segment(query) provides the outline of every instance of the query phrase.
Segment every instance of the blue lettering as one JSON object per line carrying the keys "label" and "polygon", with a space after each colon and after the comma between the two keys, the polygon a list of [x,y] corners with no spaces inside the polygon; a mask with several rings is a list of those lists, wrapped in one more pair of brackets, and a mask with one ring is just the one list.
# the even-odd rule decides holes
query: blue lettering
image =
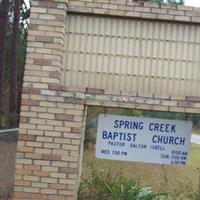
{"label": "blue lettering", "polygon": [[180,138],[176,137],[174,143],[177,145],[179,145],[179,139]]}
{"label": "blue lettering", "polygon": [[[163,143],[162,138],[162,136],[157,136],[158,138],[157,143]],[[166,143],[165,142],[165,144],[166,144]]]}
{"label": "blue lettering", "polygon": [[120,137],[120,141],[125,139],[123,139],[122,140],[123,134],[125,138],[126,135],[124,133],[120,132],[119,133]]}
{"label": "blue lettering", "polygon": [[118,122],[120,121],[116,120],[114,121],[114,125],[115,123],[114,128],[118,128]]}
{"label": "blue lettering", "polygon": [[161,132],[165,132],[170,133],[168,132],[175,133],[176,131],[176,126],[174,123],[173,125],[169,124],[165,124],[161,123],[162,124],[156,123],[150,123],[149,125],[149,129],[150,131]]}
{"label": "blue lettering", "polygon": [[125,123],[125,122],[121,120],[120,123],[119,128],[121,128]]}
{"label": "blue lettering", "polygon": [[[180,138],[180,145],[185,145],[185,138]],[[186,153],[186,155],[187,155],[187,154]]]}
{"label": "blue lettering", "polygon": [[136,139],[136,135],[138,134],[133,134],[133,143]]}
{"label": "blue lettering", "polygon": [[102,135],[102,139],[107,139],[107,131],[103,131]]}
{"label": "blue lettering", "polygon": [[140,122],[139,125],[139,129],[142,130],[143,128],[143,122]]}
{"label": "blue lettering", "polygon": [[160,124],[156,123],[155,122],[154,131],[159,131],[159,125]]}
{"label": "blue lettering", "polygon": [[108,139],[112,139],[112,134],[113,133],[109,132],[107,138]]}
{"label": "blue lettering", "polygon": [[[161,135],[155,135],[152,137],[152,141],[153,143],[164,144],[179,145],[185,145],[185,141],[186,139],[182,137],[165,136]],[[173,150],[172,153],[173,154],[174,154]]]}
{"label": "blue lettering", "polygon": [[128,132],[130,133],[123,132],[119,132],[105,131],[106,130],[102,131],[102,139],[109,140],[113,140],[117,141],[115,140],[122,141],[135,141],[136,137],[137,134],[132,133]]}
{"label": "blue lettering", "polygon": [[170,124],[166,124],[165,128],[165,132],[169,133],[170,131],[169,130]]}
{"label": "blue lettering", "polygon": [[116,136],[117,138],[119,134],[116,132],[115,131],[113,135],[113,140],[115,140]]}
{"label": "blue lettering", "polygon": [[164,128],[165,124],[160,124],[160,132],[164,132]]}
{"label": "blue lettering", "polygon": [[154,143],[158,143],[156,141],[157,135],[154,135],[152,139],[153,144]]}
{"label": "blue lettering", "polygon": [[128,133],[127,136],[127,141],[131,141],[131,133]]}
{"label": "blue lettering", "polygon": [[176,130],[175,129],[176,125],[175,124],[171,126],[171,132],[174,132],[175,134]]}
{"label": "blue lettering", "polygon": [[125,121],[125,125],[124,128],[127,129],[125,128],[129,129],[129,121]]}
{"label": "blue lettering", "polygon": [[155,124],[151,123],[150,122],[149,129],[151,131],[153,131],[153,125]]}
{"label": "blue lettering", "polygon": [[115,120],[114,123],[113,127],[115,128],[126,129],[138,129],[142,130],[143,128],[143,122],[131,121]]}

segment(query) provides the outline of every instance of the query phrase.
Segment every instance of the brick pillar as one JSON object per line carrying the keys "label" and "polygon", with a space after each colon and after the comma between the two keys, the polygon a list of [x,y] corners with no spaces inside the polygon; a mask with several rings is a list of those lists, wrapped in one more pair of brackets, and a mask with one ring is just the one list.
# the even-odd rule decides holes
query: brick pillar
{"label": "brick pillar", "polygon": [[17,149],[16,166],[15,185],[14,200],[29,200],[33,199],[64,200],[76,200],[77,186],[79,182],[79,166],[80,154],[84,124],[84,102],[79,99],[73,99],[68,97],[68,93],[63,91],[61,84],[61,74],[63,66],[65,29],[66,17],[66,3],[62,0],[36,0],[32,2],[32,9],[30,23],[30,29],[28,39],[27,57],[25,69],[25,74],[23,87],[21,111],[20,118],[20,125]]}

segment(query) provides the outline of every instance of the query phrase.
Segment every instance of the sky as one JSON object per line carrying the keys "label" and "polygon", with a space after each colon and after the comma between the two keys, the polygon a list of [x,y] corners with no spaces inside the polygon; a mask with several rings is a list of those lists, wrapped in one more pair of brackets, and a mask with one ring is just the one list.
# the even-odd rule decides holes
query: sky
{"label": "sky", "polygon": [[185,0],[185,5],[189,6],[200,7],[200,0]]}

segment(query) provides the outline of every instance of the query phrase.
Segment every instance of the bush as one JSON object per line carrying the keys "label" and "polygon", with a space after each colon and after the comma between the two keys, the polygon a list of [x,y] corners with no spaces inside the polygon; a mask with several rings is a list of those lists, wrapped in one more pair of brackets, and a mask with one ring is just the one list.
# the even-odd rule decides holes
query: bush
{"label": "bush", "polygon": [[95,136],[93,136],[91,131],[94,126],[92,122],[90,121],[92,120],[87,119],[85,129],[85,134],[84,145],[92,144],[93,146],[95,143]]}
{"label": "bush", "polygon": [[139,183],[136,181],[132,179],[125,179],[122,175],[121,173],[116,174],[118,175],[112,176],[110,171],[106,172],[97,172],[96,170],[92,169],[91,175],[85,180],[81,183],[79,191],[79,195],[78,200],[163,200],[166,198],[166,194],[162,193],[157,194],[151,191],[151,188],[147,187],[140,187]]}

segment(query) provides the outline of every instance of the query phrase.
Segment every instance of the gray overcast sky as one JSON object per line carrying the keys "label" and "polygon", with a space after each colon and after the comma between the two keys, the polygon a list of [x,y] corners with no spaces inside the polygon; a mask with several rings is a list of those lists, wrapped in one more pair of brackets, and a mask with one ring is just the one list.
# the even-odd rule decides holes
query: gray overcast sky
{"label": "gray overcast sky", "polygon": [[185,0],[185,5],[197,7],[200,7],[200,0]]}

